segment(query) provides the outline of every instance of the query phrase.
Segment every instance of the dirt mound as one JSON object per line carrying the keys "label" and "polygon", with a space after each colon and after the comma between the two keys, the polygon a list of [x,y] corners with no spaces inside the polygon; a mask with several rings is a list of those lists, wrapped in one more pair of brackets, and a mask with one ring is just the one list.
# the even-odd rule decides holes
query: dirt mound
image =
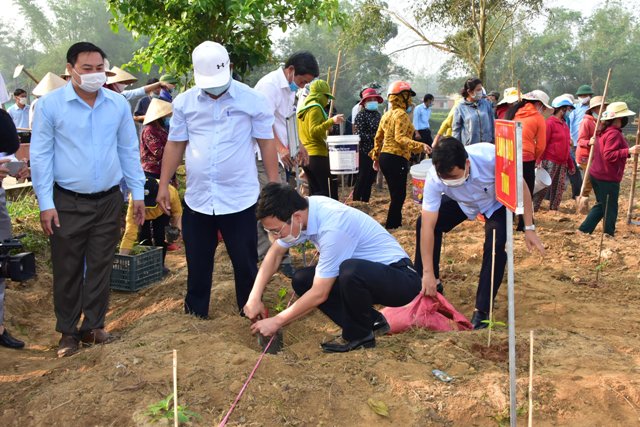
{"label": "dirt mound", "polygon": [[[56,336],[52,304],[50,272],[42,272],[37,280],[24,285],[9,284],[5,325],[28,345],[22,352],[0,348],[0,426],[124,426],[147,425],[146,408],[171,394],[172,349],[178,349],[180,403],[200,415],[191,425],[214,425],[221,421],[260,355],[257,339],[249,334],[249,322],[236,314],[232,269],[222,245],[216,257],[210,320],[199,320],[181,313],[187,272],[182,251],[168,253],[168,265],[173,272],[161,282],[136,294],[112,293],[107,325],[118,339],[110,345],[87,348],[67,359],[55,359]],[[544,259],[527,253],[521,236],[516,235],[516,307],[519,422],[526,421],[529,330],[535,330],[534,423],[543,426],[628,426],[640,423],[640,259],[637,255],[640,228],[619,223],[616,239],[605,239],[597,283],[599,235],[585,236],[574,234],[582,218],[574,214],[572,201],[565,200],[559,212],[546,212],[546,203],[536,218],[540,235],[549,253]],[[322,353],[318,344],[339,332],[320,312],[315,312],[284,330],[285,350],[277,355],[267,355],[231,418],[229,425],[256,426],[359,426],[374,425],[439,426],[503,425],[508,422],[508,373],[506,328],[494,329],[491,348],[487,348],[487,331],[439,333],[417,330],[378,339],[376,348],[339,355]],[[482,224],[467,222],[445,237],[441,271],[447,297],[463,314],[472,315],[483,242]],[[405,225],[393,233],[409,254],[413,256],[415,222],[420,210],[409,199],[405,206]],[[376,191],[371,204],[353,203],[383,223],[389,199],[387,191]],[[277,275],[270,285],[265,303],[273,308],[279,287],[290,287],[284,276]],[[495,306],[495,320],[507,321],[506,284],[500,289]],[[381,418],[367,405],[369,398],[386,403],[390,416]],[[438,381],[430,371],[439,368],[455,378],[450,384]],[[627,207],[625,196],[620,197],[620,219]],[[294,263],[302,265],[302,255],[294,251]]]}

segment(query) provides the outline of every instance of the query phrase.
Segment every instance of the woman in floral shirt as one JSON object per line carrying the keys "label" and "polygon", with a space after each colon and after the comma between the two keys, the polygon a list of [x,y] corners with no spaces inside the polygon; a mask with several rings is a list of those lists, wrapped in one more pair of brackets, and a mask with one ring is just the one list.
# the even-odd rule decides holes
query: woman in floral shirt
{"label": "woman in floral shirt", "polygon": [[375,136],[380,122],[381,116],[378,110],[379,105],[383,102],[383,98],[379,95],[375,89],[369,88],[363,91],[360,104],[363,108],[357,115],[354,121],[356,128],[356,134],[360,135],[359,150],[359,171],[353,194],[353,200],[358,201],[369,202],[372,186],[376,177],[376,172],[373,168],[373,160],[368,156],[369,152],[373,149]]}
{"label": "woman in floral shirt", "polygon": [[[145,118],[140,140],[140,154],[143,171],[148,178],[160,179],[161,164],[165,146],[168,139],[168,123],[169,117],[172,113],[172,104],[162,100],[155,98],[150,103]],[[172,184],[177,187],[174,176],[172,180]]]}

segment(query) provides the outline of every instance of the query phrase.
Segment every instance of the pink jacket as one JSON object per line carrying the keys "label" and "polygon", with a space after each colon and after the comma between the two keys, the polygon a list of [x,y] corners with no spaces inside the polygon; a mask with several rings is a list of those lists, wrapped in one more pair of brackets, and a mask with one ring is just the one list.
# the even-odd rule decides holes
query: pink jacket
{"label": "pink jacket", "polygon": [[629,157],[629,147],[622,133],[621,129],[610,126],[608,126],[601,135],[597,137],[594,147],[594,152],[592,164],[589,173],[596,179],[609,182],[621,182],[628,157]]}

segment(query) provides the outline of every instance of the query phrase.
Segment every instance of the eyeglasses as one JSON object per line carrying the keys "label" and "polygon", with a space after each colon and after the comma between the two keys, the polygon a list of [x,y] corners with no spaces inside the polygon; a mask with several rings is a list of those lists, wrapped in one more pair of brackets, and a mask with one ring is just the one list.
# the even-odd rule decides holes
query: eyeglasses
{"label": "eyeglasses", "polygon": [[276,236],[280,236],[282,232],[282,231],[287,224],[289,224],[289,222],[285,222],[282,227],[278,230],[268,229],[265,227],[263,227],[264,231],[268,233],[269,234]]}

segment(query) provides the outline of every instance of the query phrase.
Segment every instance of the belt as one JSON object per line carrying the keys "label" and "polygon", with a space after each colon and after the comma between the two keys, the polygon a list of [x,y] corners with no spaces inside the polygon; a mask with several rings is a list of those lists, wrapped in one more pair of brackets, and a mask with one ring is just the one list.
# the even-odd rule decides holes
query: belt
{"label": "belt", "polygon": [[413,264],[409,258],[404,258],[394,263],[390,264],[390,266],[395,267],[401,267],[399,268],[405,267],[414,272],[414,273],[418,273],[417,272],[414,268]]}
{"label": "belt", "polygon": [[55,183],[53,187],[63,193],[73,196],[77,198],[81,198],[93,200],[101,199],[109,195],[114,193],[119,190],[119,185],[116,185],[105,191],[94,193],[79,193],[66,189]]}

